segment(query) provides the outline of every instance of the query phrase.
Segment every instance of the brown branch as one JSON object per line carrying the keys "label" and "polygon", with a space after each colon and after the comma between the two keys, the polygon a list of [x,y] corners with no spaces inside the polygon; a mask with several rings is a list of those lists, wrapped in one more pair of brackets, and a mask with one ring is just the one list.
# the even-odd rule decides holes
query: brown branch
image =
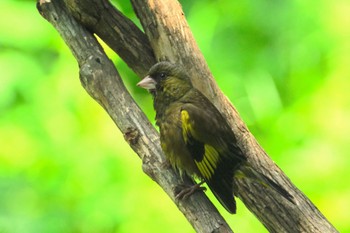
{"label": "brown branch", "polygon": [[105,54],[95,38],[90,32],[83,27],[69,14],[62,1],[57,0],[45,1],[41,0],[37,5],[40,13],[46,19],[54,26],[68,46],[77,60],[80,68],[80,79],[83,86],[90,95],[106,110],[118,127],[123,133],[126,140],[143,161],[142,167],[145,173],[158,183],[176,204],[197,232],[232,232],[227,224],[206,196],[202,192],[197,192],[187,200],[179,203],[175,201],[173,189],[178,185],[183,183],[179,176],[168,166],[164,166],[165,159],[159,143],[159,135],[143,113],[136,104],[124,86],[116,69],[113,64]]}
{"label": "brown branch", "polygon": [[254,185],[246,180],[235,180],[237,188],[236,193],[244,203],[258,218],[270,232],[337,232],[334,228],[305,195],[295,187],[287,177],[274,163],[268,156],[248,130],[235,109],[220,90],[213,79],[205,61],[195,41],[184,16],[181,7],[177,1],[171,0],[166,1],[162,0],[132,0],[136,12],[152,45],[155,55],[159,59],[165,58],[165,59],[182,63],[190,73],[196,87],[209,97],[213,102],[222,112],[230,122],[235,135],[239,138],[241,147],[249,159],[250,162],[255,169],[267,175],[280,184],[290,193],[295,197],[296,205],[294,205],[280,197],[278,193],[265,188],[260,185]]}
{"label": "brown branch", "polygon": [[135,73],[143,78],[151,66],[156,63],[152,48],[151,47],[147,37],[133,22],[122,14],[122,13],[112,6],[110,2],[106,0],[64,0],[72,15],[83,25],[91,31],[96,34],[110,46],[126,63]]}
{"label": "brown branch", "polygon": [[[199,50],[188,26],[180,5],[174,0],[132,0],[133,5],[149,40],[145,40],[144,34],[128,19],[115,9],[105,0],[65,0],[77,19],[92,31],[98,35],[118,53],[137,74],[143,75],[155,61],[154,55],[159,60],[168,60],[181,63],[185,66],[191,76],[196,87],[206,94],[231,123],[232,128],[239,140],[240,146],[249,159],[251,165],[280,184],[293,195],[297,204],[293,205],[281,198],[278,194],[259,185],[255,185],[243,179],[234,181],[237,187],[236,194],[242,199],[245,204],[271,232],[338,232],[334,228],[305,195],[296,188],[286,176],[272,161],[250,133],[234,108],[217,86],[202,55]],[[99,90],[100,94],[94,93],[95,88],[102,88],[104,81],[97,84],[86,86],[87,90],[103,105],[115,121],[118,115],[107,104],[111,97],[117,99],[117,95],[99,95],[103,93],[122,93],[115,90]],[[151,157],[151,151],[141,152],[149,147],[138,150],[136,146],[135,151],[148,156],[140,156],[148,167],[150,162],[144,160]],[[162,174],[160,168],[156,166],[146,170],[159,183],[154,174]],[[148,123],[133,122],[139,127],[145,127]],[[160,184],[173,199],[172,191]],[[146,134],[137,128],[137,132],[144,138]],[[187,202],[180,206],[180,210],[191,203]],[[118,80],[110,79],[109,83],[119,82]],[[133,43],[129,43],[127,38],[132,38]],[[134,60],[146,57],[145,61]],[[156,152],[161,153],[158,145]],[[170,187],[176,183],[169,182]],[[93,69],[89,72],[96,75]],[[197,231],[195,223],[191,222]],[[119,126],[124,134],[123,127]],[[195,207],[201,202],[196,202]]]}

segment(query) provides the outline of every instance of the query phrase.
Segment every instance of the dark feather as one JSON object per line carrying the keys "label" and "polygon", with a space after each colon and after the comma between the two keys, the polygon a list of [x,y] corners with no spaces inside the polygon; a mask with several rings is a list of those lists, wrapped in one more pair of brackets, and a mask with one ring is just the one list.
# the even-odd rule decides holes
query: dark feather
{"label": "dark feather", "polygon": [[[215,120],[221,120],[221,115],[217,115],[217,117],[211,117],[207,116],[207,110],[211,108],[207,105],[207,109],[199,108],[195,105],[191,103],[187,103],[182,105],[182,126],[184,133],[184,140],[188,149],[193,157],[199,169],[200,174],[221,204],[231,213],[236,213],[236,203],[233,194],[233,186],[232,184],[234,171],[245,159],[241,151],[235,146],[234,139],[230,132],[224,127],[217,129],[219,127],[214,127],[218,122]],[[203,95],[200,99],[205,100]],[[216,138],[213,134],[217,135]]]}

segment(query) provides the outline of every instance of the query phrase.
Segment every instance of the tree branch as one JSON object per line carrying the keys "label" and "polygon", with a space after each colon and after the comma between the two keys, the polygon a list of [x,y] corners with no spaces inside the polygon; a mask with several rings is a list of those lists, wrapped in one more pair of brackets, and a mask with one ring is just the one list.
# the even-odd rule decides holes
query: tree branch
{"label": "tree branch", "polygon": [[[183,64],[190,75],[195,86],[205,94],[218,108],[226,117],[239,141],[239,145],[246,155],[254,168],[277,182],[293,195],[297,204],[293,205],[280,197],[277,193],[243,179],[235,180],[235,194],[240,197],[247,207],[254,213],[270,232],[338,232],[334,228],[303,193],[299,191],[266,154],[249,131],[234,108],[217,86],[187,24],[180,5],[174,0],[132,0],[135,11],[140,19],[148,39],[144,35],[133,23],[114,8],[105,0],[65,0],[74,16],[84,25],[104,40],[113,49],[119,54],[136,73],[143,76],[151,65],[157,60],[167,60]],[[130,143],[134,150],[141,155],[146,173],[160,184],[173,200],[172,187],[180,182],[171,171],[165,170],[168,174],[163,176],[163,170],[159,166],[164,160],[159,147],[158,137],[153,128],[148,132],[145,127],[149,127],[149,123],[145,120],[133,121],[136,119],[133,107],[134,103],[131,98],[124,102],[125,114],[118,112],[116,108],[120,108],[118,101],[129,93],[110,87],[121,81],[117,75],[105,67],[110,61],[95,51],[86,56],[87,51],[82,51],[83,56],[79,53],[75,55],[81,68],[81,77],[83,85],[87,90],[108,112],[125,135],[138,135],[136,143]],[[200,226],[205,223],[200,224],[186,214],[201,205],[202,196],[198,194],[189,201],[179,205],[180,210],[184,212],[195,229],[200,232]],[[61,33],[66,42],[71,48],[73,53],[77,53],[75,46],[81,46],[80,42],[73,42]],[[206,216],[196,211],[197,221],[202,221]],[[125,123],[117,117],[131,117],[131,122]],[[218,220],[211,223],[213,230],[223,220]],[[60,31],[54,16],[50,22]],[[87,31],[76,31],[75,35],[82,33],[86,36]],[[155,160],[152,159],[152,153],[155,153]],[[105,71],[109,72],[109,79],[106,75]],[[216,218],[216,212],[210,217]],[[93,47],[99,47],[96,42]],[[212,214],[211,210],[205,214]],[[81,62],[80,57],[85,57]],[[225,224],[222,229],[227,229]]]}
{"label": "tree branch", "polygon": [[123,15],[120,11],[113,7],[109,1],[105,0],[64,0],[72,15],[83,25],[91,31],[96,34],[117,53],[136,74],[143,78],[151,66],[156,63],[156,60],[147,37],[132,21]]}
{"label": "tree branch", "polygon": [[113,64],[104,53],[103,50],[93,35],[79,24],[69,13],[62,2],[58,0],[45,1],[41,1],[37,4],[40,14],[54,26],[68,46],[77,60],[80,68],[80,79],[83,86],[90,95],[106,110],[118,127],[123,133],[126,140],[143,161],[142,167],[145,173],[158,183],[176,204],[197,232],[232,232],[227,224],[203,192],[197,192],[187,200],[179,203],[175,201],[173,189],[178,185],[183,183],[179,176],[168,166],[164,166],[165,158],[160,147],[159,139],[159,135],[143,113],[139,108],[125,88],[116,69]]}

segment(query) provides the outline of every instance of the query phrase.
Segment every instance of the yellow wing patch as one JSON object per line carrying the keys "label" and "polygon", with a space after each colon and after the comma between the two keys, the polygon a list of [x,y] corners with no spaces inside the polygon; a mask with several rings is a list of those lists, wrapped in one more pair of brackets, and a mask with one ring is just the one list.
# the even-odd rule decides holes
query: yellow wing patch
{"label": "yellow wing patch", "polygon": [[[195,162],[200,172],[203,176],[204,178],[209,179],[212,177],[219,161],[220,155],[217,150],[213,147],[209,145],[204,142],[202,142],[204,145],[204,152],[203,159],[200,161],[195,160]],[[185,143],[189,143],[190,137],[189,139],[189,135],[190,135],[195,138],[195,133],[190,118],[189,114],[186,110],[182,110],[181,113],[182,128],[183,138],[185,142]]]}
{"label": "yellow wing patch", "polygon": [[189,121],[190,121],[190,117],[187,111],[186,110],[182,110],[181,113],[182,128],[183,138],[186,144],[187,142],[188,144],[188,136],[191,131],[191,125]]}
{"label": "yellow wing patch", "polygon": [[219,153],[211,146],[207,144],[203,147],[205,147],[205,152],[202,160],[200,161],[195,161],[196,164],[199,170],[204,177],[204,178],[209,179],[212,177],[219,161]]}

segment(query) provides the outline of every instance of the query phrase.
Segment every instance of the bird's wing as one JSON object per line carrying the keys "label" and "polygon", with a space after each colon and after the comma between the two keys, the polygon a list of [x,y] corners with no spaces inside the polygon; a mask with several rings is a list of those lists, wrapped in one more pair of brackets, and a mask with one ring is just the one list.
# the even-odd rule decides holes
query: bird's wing
{"label": "bird's wing", "polygon": [[234,213],[236,210],[236,205],[234,199],[232,190],[233,174],[238,165],[244,160],[244,158],[240,150],[236,145],[235,137],[224,119],[214,106],[210,105],[206,105],[204,108],[200,108],[195,105],[190,103],[186,103],[182,107],[181,113],[182,131],[184,141],[194,160],[202,177],[204,178],[209,187],[220,202],[229,212]]}

